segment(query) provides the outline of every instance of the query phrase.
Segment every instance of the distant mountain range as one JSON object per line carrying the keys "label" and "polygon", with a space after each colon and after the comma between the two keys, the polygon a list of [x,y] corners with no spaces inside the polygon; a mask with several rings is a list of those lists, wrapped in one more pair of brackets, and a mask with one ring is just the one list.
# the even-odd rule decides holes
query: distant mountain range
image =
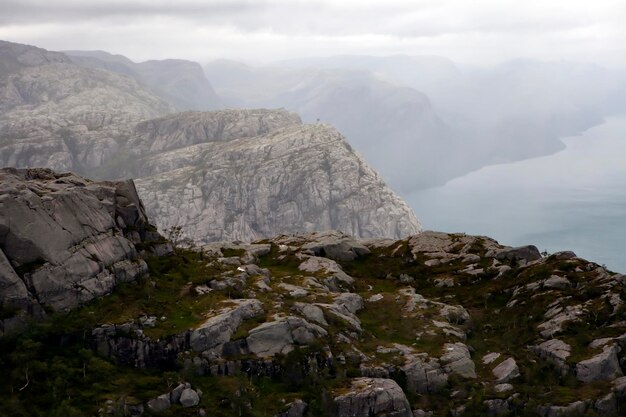
{"label": "distant mountain range", "polygon": [[[336,229],[358,236],[402,237],[419,232],[422,228],[412,211],[352,149],[334,128],[322,124],[303,125],[298,115],[282,110],[226,110],[210,112],[191,111],[176,113],[178,108],[185,107],[177,97],[193,99],[193,107],[215,103],[215,95],[197,64],[180,61],[156,61],[137,65],[122,57],[90,52],[79,59],[33,47],[2,42],[0,46],[0,60],[3,64],[0,83],[0,166],[23,167],[45,167],[108,179],[135,177],[147,210],[161,230],[179,230],[186,237],[202,242],[226,239],[252,240],[284,233]],[[190,78],[199,86],[194,97],[174,87]]]}
{"label": "distant mountain range", "polygon": [[387,57],[353,56],[302,59],[278,62],[262,67],[254,67],[231,61],[215,61],[205,65],[205,72],[224,101],[235,106],[283,106],[302,115],[305,121],[320,119],[336,126],[347,138],[395,188],[405,192],[436,185],[486,165],[513,161],[555,152],[563,147],[559,138],[577,134],[602,122],[604,116],[626,112],[626,72],[602,68],[594,65],[516,60],[488,69],[461,67],[444,58],[432,56],[400,56]]}

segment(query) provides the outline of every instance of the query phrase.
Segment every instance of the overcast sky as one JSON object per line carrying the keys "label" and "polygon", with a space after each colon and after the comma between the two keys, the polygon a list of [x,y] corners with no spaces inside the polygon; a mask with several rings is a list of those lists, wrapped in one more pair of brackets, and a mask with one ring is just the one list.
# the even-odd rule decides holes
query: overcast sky
{"label": "overcast sky", "polygon": [[613,67],[626,67],[626,0],[274,0],[0,0],[0,39],[31,44],[54,50],[82,49],[93,50],[98,49],[125,55],[136,61],[163,58],[185,58],[205,62],[212,59],[223,58],[260,62],[296,57],[347,54],[387,55],[400,53],[412,55],[441,55],[466,64],[492,64],[516,57],[593,62]]}

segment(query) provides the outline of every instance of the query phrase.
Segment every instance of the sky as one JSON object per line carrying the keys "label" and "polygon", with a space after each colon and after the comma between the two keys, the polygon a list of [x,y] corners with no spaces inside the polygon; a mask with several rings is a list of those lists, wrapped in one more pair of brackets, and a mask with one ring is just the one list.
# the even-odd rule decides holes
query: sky
{"label": "sky", "polygon": [[490,65],[516,58],[593,62],[613,68],[626,68],[626,0],[346,0],[91,0],[0,0],[0,39],[39,46],[51,50],[104,50],[125,55],[136,61],[169,58],[184,58],[204,62],[221,58],[263,63],[289,58],[351,54],[384,55],[400,54],[415,55],[441,55],[469,65]]}

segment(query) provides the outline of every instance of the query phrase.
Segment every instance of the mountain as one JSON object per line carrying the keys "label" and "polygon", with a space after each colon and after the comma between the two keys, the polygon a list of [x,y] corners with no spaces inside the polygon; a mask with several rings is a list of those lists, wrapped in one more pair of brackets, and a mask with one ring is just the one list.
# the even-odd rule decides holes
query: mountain
{"label": "mountain", "polygon": [[413,89],[394,85],[369,72],[344,70],[308,69],[297,70],[277,67],[256,68],[226,61],[217,61],[205,66],[205,72],[213,81],[217,92],[228,104],[243,107],[284,107],[299,114],[308,122],[320,121],[334,125],[348,140],[381,174],[396,189],[403,191],[443,181],[453,174],[448,172],[458,170],[452,162],[448,170],[436,162],[445,156],[453,160],[462,160],[455,149],[451,131],[434,110],[428,97]]}
{"label": "mountain", "polygon": [[116,153],[136,122],[172,112],[173,108],[131,78],[107,71],[85,68],[75,65],[63,54],[50,52],[31,46],[0,42],[0,61],[4,70],[0,74],[0,166],[27,167],[43,166],[60,170],[89,171]]}
{"label": "mountain", "polygon": [[[187,238],[203,241],[226,239],[248,240],[299,231],[337,229],[359,236],[401,237],[418,232],[421,226],[410,209],[349,146],[336,130],[321,124],[303,125],[298,115],[281,110],[235,110],[173,113],[173,107],[156,96],[149,87],[122,73],[121,67],[133,68],[124,57],[96,54],[118,70],[85,68],[72,62],[62,53],[50,54],[38,48],[12,45],[6,62],[16,62],[1,80],[0,107],[7,109],[0,117],[0,166],[27,167],[45,167],[91,175],[101,179],[138,178],[139,191],[150,214],[163,232],[176,230]],[[24,54],[40,57],[29,61],[19,57]],[[20,70],[21,61],[32,62]]]}
{"label": "mountain", "polygon": [[137,63],[121,55],[115,55],[102,51],[64,51],[74,63],[85,67],[103,69],[133,77],[139,82],[151,88],[159,97],[175,106],[178,111],[191,110],[212,110],[221,107],[220,101],[199,64],[191,61],[177,59],[153,60]]}
{"label": "mountain", "polygon": [[[624,277],[568,252],[541,255],[535,246],[508,248],[485,236],[425,232],[402,239],[358,239],[333,231],[282,235],[252,243],[222,242],[188,248],[172,247],[152,230],[130,182],[96,183],[73,175],[41,170],[3,169],[0,174],[1,321],[0,356],[5,374],[0,389],[0,415],[159,415],[392,417],[468,415],[589,416],[623,416],[626,397]],[[25,301],[43,308],[22,310]]]}
{"label": "mountain", "polygon": [[444,58],[429,56],[346,56],[298,59],[276,62],[261,68],[229,61],[215,61],[205,65],[205,71],[214,84],[216,91],[228,101],[239,106],[282,106],[299,113],[309,122],[319,118],[334,124],[389,182],[391,186],[405,193],[437,185],[487,165],[509,162],[553,153],[564,148],[560,138],[577,134],[602,122],[605,116],[626,113],[626,72],[584,64],[522,60],[512,61],[490,68],[472,68],[458,65]]}
{"label": "mountain", "polygon": [[185,235],[195,241],[236,240],[248,241],[283,233],[335,229],[361,237],[402,237],[419,232],[421,228],[410,208],[388,188],[381,178],[355,153],[342,136],[331,126],[319,124],[303,125],[296,115],[283,111],[253,110],[230,110],[212,113],[182,113],[143,123],[137,128],[143,132],[128,143],[140,155],[152,152],[151,156],[136,160],[137,186],[149,213],[162,231],[181,225]]}

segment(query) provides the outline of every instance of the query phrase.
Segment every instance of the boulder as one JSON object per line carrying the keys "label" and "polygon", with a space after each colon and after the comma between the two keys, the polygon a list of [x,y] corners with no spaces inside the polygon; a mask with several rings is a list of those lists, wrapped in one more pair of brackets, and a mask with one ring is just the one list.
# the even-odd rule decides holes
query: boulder
{"label": "boulder", "polygon": [[229,306],[225,307],[219,311],[217,315],[208,319],[202,324],[191,332],[190,339],[190,346],[193,351],[204,351],[215,348],[229,342],[231,338],[243,321],[256,317],[264,313],[262,303],[256,299],[237,299],[235,300],[228,300]]}
{"label": "boulder", "polygon": [[465,378],[476,378],[475,365],[471,358],[469,350],[465,344],[458,342],[460,343],[447,343],[443,345],[444,353],[440,358],[440,360],[443,365],[443,369],[448,373],[453,373]]}
{"label": "boulder", "polygon": [[404,393],[395,381],[390,379],[368,378],[357,378],[352,381],[347,393],[338,396],[333,399],[332,411],[329,413],[330,417],[413,417],[410,405]]}
{"label": "boulder", "polygon": [[185,408],[195,406],[199,404],[200,399],[196,391],[190,388],[186,388],[181,393],[179,401],[181,405]]}
{"label": "boulder", "polygon": [[496,377],[497,383],[505,383],[511,380],[520,376],[519,368],[513,358],[507,358],[492,370],[493,375]]}
{"label": "boulder", "polygon": [[538,406],[537,411],[540,417],[569,417],[580,416],[584,414],[588,407],[587,401],[577,401],[564,406],[557,406],[553,405],[543,406]]}
{"label": "boulder", "polygon": [[570,287],[571,284],[567,278],[555,275],[552,275],[551,277],[547,279],[543,282],[543,288],[564,289]]}
{"label": "boulder", "polygon": [[551,339],[538,345],[529,347],[531,350],[541,358],[546,360],[554,364],[560,369],[562,374],[567,373],[569,368],[566,364],[566,360],[570,356],[571,348],[568,344],[558,339]]}
{"label": "boulder", "polygon": [[276,415],[275,417],[303,417],[307,410],[308,404],[300,399],[297,399],[291,403],[287,405],[287,410]]}
{"label": "boulder", "polygon": [[587,383],[594,381],[609,381],[619,377],[624,376],[620,367],[617,354],[620,350],[618,346],[614,345],[605,346],[602,353],[596,355],[589,359],[580,362],[576,364],[576,378],[582,382]]}
{"label": "boulder", "polygon": [[499,261],[503,262],[505,261],[509,262],[526,263],[538,260],[542,258],[540,253],[536,246],[532,245],[525,246],[511,248],[507,248],[498,252],[495,257]]}
{"label": "boulder", "polygon": [[165,411],[171,407],[170,398],[169,394],[164,394],[148,401],[147,406],[152,412],[159,413]]}
{"label": "boulder", "polygon": [[437,392],[446,385],[448,380],[448,375],[443,369],[437,360],[423,355],[407,355],[405,364],[401,368],[406,377],[407,389],[413,392],[421,394]]}
{"label": "boulder", "polygon": [[314,322],[323,326],[329,326],[325,319],[323,311],[320,307],[306,303],[298,302],[294,304],[294,309],[299,313],[304,316],[305,319],[310,322]]}
{"label": "boulder", "polygon": [[17,307],[32,313],[34,304],[56,311],[70,310],[111,292],[115,286],[147,275],[147,265],[138,253],[134,243],[146,242],[157,237],[150,229],[143,205],[139,199],[133,181],[109,182],[94,182],[72,174],[59,174],[47,169],[21,169],[3,168],[0,172],[0,298],[9,306]]}
{"label": "boulder", "polygon": [[326,330],[301,318],[293,316],[289,316],[276,319],[276,320],[264,323],[257,327],[249,331],[249,335],[246,339],[247,345],[250,352],[260,357],[270,357],[280,353],[285,354],[293,350],[294,345],[306,345],[327,336]]}
{"label": "boulder", "polygon": [[309,242],[302,246],[302,250],[306,252],[310,252],[312,255],[332,259],[336,261],[351,261],[361,256],[369,254],[370,250],[364,245],[358,242],[353,238],[340,232],[332,231],[316,233],[310,234]]}

